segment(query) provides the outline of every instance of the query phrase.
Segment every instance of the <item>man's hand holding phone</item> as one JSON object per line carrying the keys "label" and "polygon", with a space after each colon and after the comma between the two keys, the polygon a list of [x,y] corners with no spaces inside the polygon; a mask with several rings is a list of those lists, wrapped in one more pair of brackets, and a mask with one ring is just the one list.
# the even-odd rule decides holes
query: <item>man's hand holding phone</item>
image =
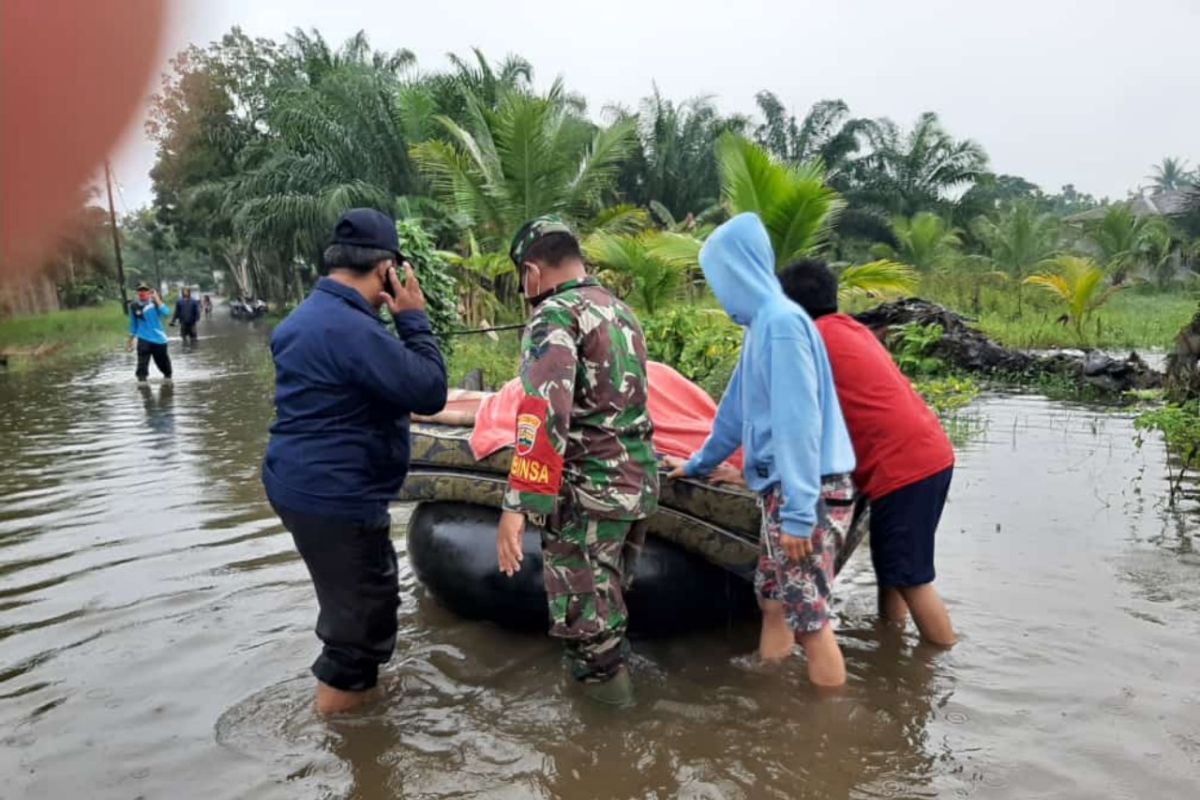
{"label": "man's hand holding phone", "polygon": [[380,300],[386,304],[392,315],[396,315],[406,311],[426,311],[426,301],[411,265],[406,260],[403,264],[405,276],[402,284],[394,267],[388,269],[387,276],[388,290],[380,293]]}

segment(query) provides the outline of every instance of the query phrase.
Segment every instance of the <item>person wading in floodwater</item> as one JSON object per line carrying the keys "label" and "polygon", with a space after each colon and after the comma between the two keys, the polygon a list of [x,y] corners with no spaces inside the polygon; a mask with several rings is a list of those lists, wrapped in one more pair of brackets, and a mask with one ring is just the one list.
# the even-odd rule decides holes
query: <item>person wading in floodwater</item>
{"label": "person wading in floodwater", "polygon": [[199,302],[192,297],[191,289],[186,287],[182,289],[180,298],[177,302],[171,324],[179,323],[182,342],[187,343],[190,337],[192,343],[196,343],[197,337],[196,329],[201,315],[201,308]]}
{"label": "person wading in floodwater", "polygon": [[587,274],[578,241],[569,228],[555,217],[541,217],[523,226],[514,238],[509,254],[517,269],[520,289],[534,309],[524,332],[520,376],[525,394],[518,407],[515,449],[497,537],[498,568],[510,577],[521,568],[523,531],[528,517],[543,527],[543,573],[552,624],[550,635],[565,640],[573,674],[590,698],[609,705],[626,706],[634,700],[627,666],[627,614],[622,592],[633,572],[627,556],[635,552],[644,531],[641,523],[657,509],[658,471],[652,443],[653,428],[647,408],[646,347],[642,331],[632,311]]}
{"label": "person wading in floodwater", "polygon": [[173,372],[168,350],[167,337],[162,321],[171,314],[169,307],[163,302],[156,291],[143,283],[137,286],[137,300],[129,305],[129,338],[126,349],[132,351],[136,344],[137,354],[137,365],[135,376],[139,382],[146,382],[149,371],[151,357],[166,381],[171,380]]}
{"label": "person wading in floodwater", "polygon": [[[425,299],[411,267],[401,256],[394,220],[373,209],[350,209],[336,223],[332,244],[323,252],[328,275],[320,279],[310,296],[278,326],[270,342],[276,373],[275,415],[261,475],[270,503],[291,534],[313,580],[319,607],[316,633],[325,646],[311,668],[317,679],[316,708],[322,714],[346,712],[360,705],[377,683],[379,666],[389,660],[395,648],[399,591],[396,555],[391,540],[388,506],[402,485],[409,464],[409,413],[429,415],[442,411],[447,399],[447,371],[425,311]],[[398,338],[387,330],[376,312],[386,304],[394,320]],[[403,262],[405,276],[402,283],[395,268]]]}

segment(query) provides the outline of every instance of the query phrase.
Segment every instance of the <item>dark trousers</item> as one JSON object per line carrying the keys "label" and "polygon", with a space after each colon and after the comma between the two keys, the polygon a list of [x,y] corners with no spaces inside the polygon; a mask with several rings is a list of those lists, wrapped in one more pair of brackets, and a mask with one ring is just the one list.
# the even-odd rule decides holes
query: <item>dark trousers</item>
{"label": "dark trousers", "polygon": [[139,381],[144,381],[148,378],[150,358],[153,358],[155,365],[165,378],[172,378],[172,367],[167,344],[156,344],[138,338],[137,343],[137,363],[136,376]]}
{"label": "dark trousers", "polygon": [[276,507],[276,512],[292,536],[313,580],[319,607],[316,634],[323,643],[323,650],[312,666],[312,673],[323,683],[344,691],[364,691],[376,686],[379,666],[391,659],[396,641],[399,594],[397,557],[390,538],[390,519],[386,513],[374,522],[362,523],[294,512]]}
{"label": "dark trousers", "polygon": [[182,341],[186,341],[190,338],[193,343],[197,340],[197,322],[187,323],[181,322],[180,325]]}

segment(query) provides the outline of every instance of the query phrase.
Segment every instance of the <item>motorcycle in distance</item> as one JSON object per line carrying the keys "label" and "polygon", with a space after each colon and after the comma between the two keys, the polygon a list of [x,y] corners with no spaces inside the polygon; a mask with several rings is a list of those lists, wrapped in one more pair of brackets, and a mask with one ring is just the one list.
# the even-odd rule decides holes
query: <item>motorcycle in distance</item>
{"label": "motorcycle in distance", "polygon": [[248,300],[243,298],[230,301],[230,310],[232,318],[236,319],[251,320],[265,316],[268,311],[268,305],[261,299]]}

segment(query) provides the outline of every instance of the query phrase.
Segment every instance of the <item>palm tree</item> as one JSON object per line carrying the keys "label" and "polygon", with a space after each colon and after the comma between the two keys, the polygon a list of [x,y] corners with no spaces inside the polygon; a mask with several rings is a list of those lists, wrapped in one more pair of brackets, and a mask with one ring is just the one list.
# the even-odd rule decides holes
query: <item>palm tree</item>
{"label": "palm tree", "polygon": [[908,265],[884,259],[862,264],[847,266],[838,273],[839,291],[839,299],[844,300],[855,297],[905,296],[911,294],[918,286],[918,276],[914,269]]}
{"label": "palm tree", "polygon": [[1083,338],[1083,324],[1094,312],[1111,298],[1121,287],[1117,285],[1104,286],[1105,271],[1092,260],[1075,256],[1060,256],[1052,262],[1051,270],[1025,278],[1024,283],[1041,287],[1062,302],[1067,320],[1074,328],[1081,342]]}
{"label": "palm tree", "polygon": [[683,265],[655,250],[655,240],[664,234],[651,232],[633,236],[618,236],[606,233],[593,234],[584,241],[584,249],[590,263],[612,271],[630,283],[629,298],[638,309],[652,316],[671,301],[679,297],[687,272]]}
{"label": "palm tree", "polygon": [[565,96],[561,84],[556,83],[545,97],[521,92],[507,92],[493,110],[473,99],[469,100],[469,122],[464,126],[443,115],[436,118],[446,140],[432,139],[412,146],[411,155],[428,181],[434,197],[450,211],[461,228],[474,234],[486,251],[506,250],[511,236],[525,221],[544,214],[559,213],[585,228],[611,195],[620,164],[634,143],[633,122],[622,121],[598,130],[577,115]]}
{"label": "palm tree", "polygon": [[848,104],[839,99],[827,99],[816,102],[798,125],[795,116],[788,115],[783,104],[771,91],[761,91],[756,96],[756,101],[765,121],[755,131],[756,141],[781,160],[797,163],[806,163],[820,160],[825,168],[827,182],[840,189],[844,188],[847,167],[852,156],[859,152],[875,122],[865,118],[851,118]]}
{"label": "palm tree", "polygon": [[776,259],[776,269],[782,269],[797,258],[813,253],[825,245],[833,220],[844,205],[835,192],[824,183],[822,169],[819,164],[799,166],[785,164],[775,160],[761,147],[739,136],[725,133],[717,143],[717,159],[720,171],[723,197],[731,213],[754,212],[761,218],[770,236]]}
{"label": "palm tree", "polygon": [[1186,160],[1173,157],[1166,157],[1161,162],[1153,167],[1154,173],[1149,177],[1156,189],[1160,191],[1173,191],[1183,189],[1194,180],[1188,172]]}
{"label": "palm tree", "polygon": [[[962,242],[959,231],[953,228],[942,218],[932,212],[921,212],[911,218],[897,217],[892,220],[892,230],[898,245],[893,254],[895,259],[925,273],[948,269],[955,263],[961,251]],[[892,248],[879,248],[880,252],[888,253]]]}
{"label": "palm tree", "polygon": [[1060,225],[1057,217],[1048,213],[1040,213],[1031,202],[1018,202],[1008,212],[998,218],[982,217],[976,219],[973,228],[976,236],[983,244],[993,264],[1017,280],[1022,280],[1030,271],[1055,255],[1059,246]]}
{"label": "palm tree", "polygon": [[854,189],[850,196],[852,202],[880,207],[892,213],[908,216],[923,210],[937,209],[945,205],[949,193],[974,183],[986,170],[987,156],[980,145],[971,140],[955,140],[945,131],[934,113],[926,112],[919,116],[912,130],[905,134],[890,120],[880,120],[864,129],[872,148],[871,154],[855,161],[853,169]]}
{"label": "palm tree", "polygon": [[727,131],[741,131],[745,121],[737,117],[721,117],[708,97],[698,97],[677,104],[663,98],[655,86],[654,93],[643,101],[637,114],[618,108],[614,109],[617,119],[636,119],[638,145],[622,169],[618,184],[623,195],[628,201],[641,206],[661,205],[672,220],[703,213],[719,202],[720,187],[714,148],[716,140]]}
{"label": "palm tree", "polygon": [[429,93],[420,85],[403,83],[396,74],[406,61],[403,54],[371,54],[361,33],[334,54],[320,38],[297,32],[292,38],[292,57],[300,70],[273,86],[265,116],[272,138],[241,153],[243,169],[228,179],[203,185],[194,191],[192,200],[217,199],[246,253],[236,256],[240,274],[249,277],[245,263],[280,272],[283,283],[297,283],[297,260],[318,265],[328,231],[339,213],[349,206],[367,206],[394,213],[399,198],[419,192],[422,183],[408,154],[407,143],[428,135]]}
{"label": "palm tree", "polygon": [[1137,263],[1148,229],[1148,218],[1136,216],[1127,204],[1116,204],[1109,208],[1102,218],[1088,226],[1086,235],[1099,254],[1102,263],[1109,272],[1115,284],[1123,283]]}

